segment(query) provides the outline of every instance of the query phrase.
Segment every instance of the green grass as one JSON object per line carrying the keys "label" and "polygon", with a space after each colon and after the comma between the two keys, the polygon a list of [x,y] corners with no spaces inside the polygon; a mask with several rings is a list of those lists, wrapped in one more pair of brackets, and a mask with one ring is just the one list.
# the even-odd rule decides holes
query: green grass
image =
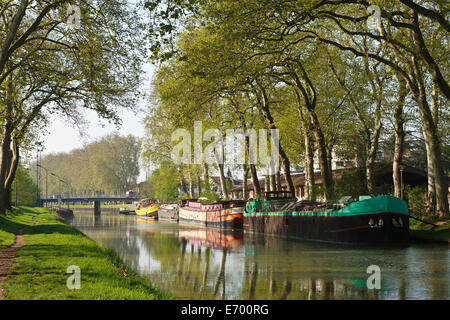
{"label": "green grass", "polygon": [[[3,287],[8,298],[13,300],[52,299],[100,299],[105,300],[134,299],[138,300],[145,299],[170,299],[171,297],[155,288],[147,279],[139,276],[124,265],[114,252],[101,247],[76,229],[69,226],[55,214],[46,209],[21,208],[13,213],[0,220],[0,240],[6,244],[11,243],[10,235],[22,227],[28,225],[24,232],[24,237],[27,244],[19,250],[14,261],[15,265]],[[80,266],[81,272],[81,290],[68,290],[66,283],[70,274],[66,273],[67,268],[72,265]],[[40,224],[33,227],[33,218]]]}
{"label": "green grass", "polygon": [[19,208],[14,208],[12,212],[8,212],[7,216],[0,215],[0,249],[10,246],[14,243],[15,235],[22,227],[28,226],[33,224],[33,218],[36,214],[36,212],[28,208],[24,207],[17,207]]}
{"label": "green grass", "polygon": [[414,219],[410,219],[410,236],[412,240],[423,242],[437,242],[450,243],[450,225],[448,217],[441,218],[423,217],[419,217],[422,219],[432,223],[437,224],[443,221],[445,224],[436,227],[432,225],[423,223]]}

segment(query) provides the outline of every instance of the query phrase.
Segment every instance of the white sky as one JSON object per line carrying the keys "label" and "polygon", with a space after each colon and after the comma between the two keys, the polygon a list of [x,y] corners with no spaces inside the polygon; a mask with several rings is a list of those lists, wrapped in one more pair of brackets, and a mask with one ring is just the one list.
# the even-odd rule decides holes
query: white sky
{"label": "white sky", "polygon": [[[69,152],[74,149],[81,148],[85,145],[105,135],[113,132],[117,132],[121,135],[126,135],[131,134],[140,138],[145,135],[144,126],[142,122],[143,116],[142,112],[134,112],[121,109],[120,114],[123,123],[121,127],[117,127],[99,119],[95,112],[91,111],[86,112],[86,118],[89,122],[88,131],[82,137],[78,129],[68,125],[65,120],[55,116],[51,118],[51,123],[47,129],[49,133],[41,138],[44,143],[44,147],[43,156],[50,153]],[[151,78],[155,67],[147,63],[144,67],[146,80],[142,85],[147,94],[150,89]],[[139,182],[145,180],[145,171],[142,167],[138,180]],[[140,108],[144,108],[146,101],[142,101]],[[35,151],[31,154],[35,159]]]}

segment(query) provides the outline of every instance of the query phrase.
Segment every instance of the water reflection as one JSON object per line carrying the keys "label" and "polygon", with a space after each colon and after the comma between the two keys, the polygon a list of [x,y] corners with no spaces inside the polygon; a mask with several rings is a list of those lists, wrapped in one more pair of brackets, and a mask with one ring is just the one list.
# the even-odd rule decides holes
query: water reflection
{"label": "water reflection", "polygon": [[[294,241],[275,237],[236,232],[223,232],[217,229],[150,220],[120,215],[116,212],[104,213],[98,218],[91,213],[75,213],[73,225],[104,246],[115,250],[130,267],[141,274],[149,277],[155,285],[180,299],[386,299],[449,299],[450,275],[449,265],[450,257],[448,246],[423,246],[413,245],[407,248],[389,248],[375,249],[351,247]],[[381,268],[381,290],[368,290],[366,284],[369,275],[366,271],[367,267],[375,264]]]}
{"label": "water reflection", "polygon": [[196,228],[186,229],[180,229],[178,234],[181,242],[184,238],[191,244],[196,246],[200,246],[209,247],[216,249],[227,249],[231,251],[239,250],[243,243],[243,230],[222,230],[217,228],[197,227]]}

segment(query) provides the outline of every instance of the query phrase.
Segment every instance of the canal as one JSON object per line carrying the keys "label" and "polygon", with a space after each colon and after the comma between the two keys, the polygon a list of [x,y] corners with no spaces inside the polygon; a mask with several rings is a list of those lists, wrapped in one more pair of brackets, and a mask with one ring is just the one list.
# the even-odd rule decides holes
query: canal
{"label": "canal", "polygon": [[[94,217],[93,212],[77,211],[71,224],[104,247],[114,250],[129,267],[141,275],[149,278],[155,285],[178,299],[370,299],[450,299],[450,251],[448,245],[435,245],[413,244],[405,248],[366,248],[307,242],[239,232],[222,232],[218,229],[179,224],[172,222],[146,220],[138,217],[121,215],[116,211],[104,209],[100,217]],[[373,264],[380,268],[381,290],[367,289],[367,268]]]}

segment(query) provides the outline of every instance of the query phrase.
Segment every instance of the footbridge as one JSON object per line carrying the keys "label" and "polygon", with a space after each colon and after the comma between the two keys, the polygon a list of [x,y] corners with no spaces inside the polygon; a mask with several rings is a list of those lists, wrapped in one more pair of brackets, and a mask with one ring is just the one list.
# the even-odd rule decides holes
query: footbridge
{"label": "footbridge", "polygon": [[107,195],[91,194],[89,195],[53,195],[46,198],[46,197],[40,199],[42,204],[45,205],[52,204],[56,203],[61,205],[64,204],[71,205],[69,204],[84,203],[94,203],[94,214],[100,214],[101,210],[101,203],[113,203],[122,202],[131,203],[140,199],[124,195]]}

